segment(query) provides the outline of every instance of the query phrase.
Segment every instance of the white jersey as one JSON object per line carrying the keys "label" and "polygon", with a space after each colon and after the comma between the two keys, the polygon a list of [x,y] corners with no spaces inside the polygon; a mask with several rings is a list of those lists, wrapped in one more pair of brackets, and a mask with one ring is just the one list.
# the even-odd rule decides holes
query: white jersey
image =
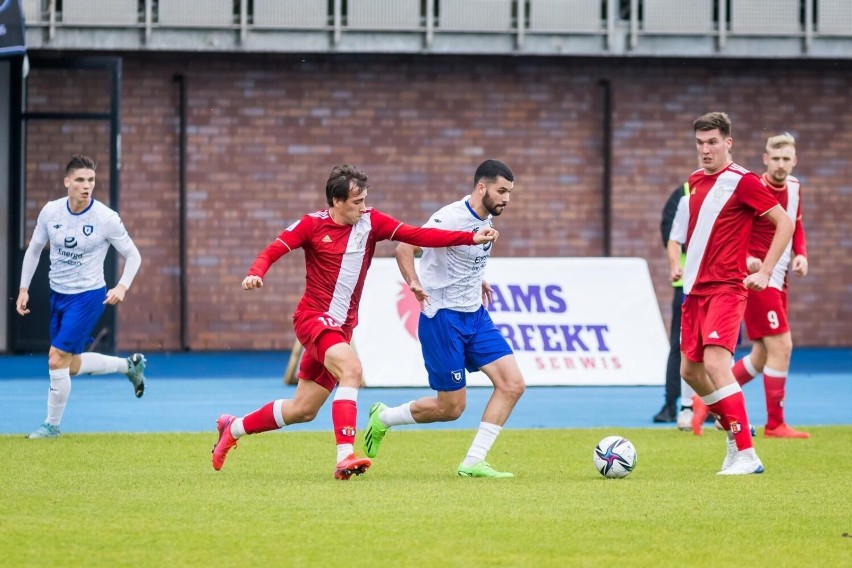
{"label": "white jersey", "polygon": [[[419,267],[419,276],[421,284],[431,298],[431,302],[426,306],[423,313],[431,318],[441,309],[449,309],[464,312],[474,312],[482,306],[482,294],[481,287],[484,270],[493,244],[489,242],[482,245],[466,245],[441,248],[424,248]],[[480,219],[469,205],[467,197],[444,207],[432,215],[424,227],[475,232],[485,226],[492,227],[490,214],[486,219]]]}
{"label": "white jersey", "polygon": [[[107,206],[93,199],[89,206],[81,213],[72,213],[68,206],[68,197],[47,202],[39,214],[30,247],[40,253],[46,243],[50,242],[50,265],[49,276],[50,288],[57,293],[74,294],[105,287],[104,261],[111,244],[125,258],[138,253],[118,214]],[[21,287],[28,288],[35,266],[31,272],[26,268],[22,272]],[[126,269],[121,283],[128,287],[135,271],[128,275]]]}
{"label": "white jersey", "polygon": [[679,243],[683,245],[686,241],[688,225],[689,205],[689,201],[688,196],[682,196],[679,201],[678,204],[670,232],[669,240]]}

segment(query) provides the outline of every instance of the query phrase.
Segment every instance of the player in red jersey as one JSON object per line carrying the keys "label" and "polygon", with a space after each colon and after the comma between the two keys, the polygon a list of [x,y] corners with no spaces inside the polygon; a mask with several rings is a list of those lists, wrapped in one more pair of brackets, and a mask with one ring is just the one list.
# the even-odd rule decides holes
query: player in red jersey
{"label": "player in red jersey", "polygon": [[[730,370],[748,290],[764,290],[769,282],[772,270],[782,254],[793,232],[793,224],[776,199],[756,175],[733,163],[728,153],[732,145],[730,118],[723,112],[710,112],[694,121],[695,140],[702,167],[689,176],[690,195],[684,275],[684,292],[686,299],[683,306],[681,334],[682,364],[681,374],[717,418],[727,434],[727,452],[720,475],[760,474],[764,468],[753,447],[743,392]],[[763,216],[776,226],[774,235],[759,270],[749,275],[746,266],[748,241],[754,216]]]}
{"label": "player in red jersey", "polygon": [[305,291],[293,315],[296,336],[305,349],[299,367],[299,382],[292,400],[278,399],[240,418],[223,413],[217,420],[219,438],[213,450],[213,469],[220,470],[229,451],[241,436],[279,429],[285,425],[312,421],[337,385],[332,407],[332,418],[337,446],[335,478],[345,480],[365,472],[371,465],[370,459],[358,457],[354,452],[357,410],[356,403],[362,375],[361,362],[349,343],[357,321],[362,288],[378,241],[394,240],[426,247],[477,245],[497,240],[498,232],[490,227],[484,227],[477,233],[416,227],[404,224],[365,204],[369,187],[366,173],[348,164],[333,167],[326,184],[327,209],[305,215],[286,229],[257,256],[242,284],[243,289],[250,290],[263,287],[263,278],[273,263],[292,250],[302,248],[305,254],[306,274]]}
{"label": "player in red jersey", "polygon": [[[787,273],[791,265],[794,273],[804,276],[808,270],[805,230],[802,223],[801,188],[799,181],[791,173],[797,162],[795,140],[788,132],[768,139],[763,159],[767,169],[762,178],[763,183],[772,191],[795,225],[792,240],[787,246],[773,271],[768,287],[762,291],[749,290],[744,319],[749,337],[753,340],[752,352],[734,364],[733,372],[739,384],[744,385],[758,374],[763,372],[767,414],[767,422],[764,432],[765,437],[792,438],[809,438],[808,433],[795,430],[787,425],[784,418],[785,387],[793,345],[787,315]],[[761,268],[761,260],[765,255],[771,242],[773,226],[760,217],[755,220],[749,245],[747,262],[749,271],[754,272]]]}

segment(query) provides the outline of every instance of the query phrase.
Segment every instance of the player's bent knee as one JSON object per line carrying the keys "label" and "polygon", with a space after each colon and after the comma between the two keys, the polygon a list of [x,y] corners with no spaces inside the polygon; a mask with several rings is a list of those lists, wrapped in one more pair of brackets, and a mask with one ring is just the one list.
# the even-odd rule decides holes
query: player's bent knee
{"label": "player's bent knee", "polygon": [[502,386],[501,391],[506,395],[516,400],[520,399],[520,397],[525,393],[526,386],[523,380],[512,381]]}
{"label": "player's bent knee", "polygon": [[318,409],[308,408],[291,408],[288,416],[287,417],[287,423],[290,424],[311,422],[315,419],[318,413]]}
{"label": "player's bent knee", "polygon": [[439,405],[437,420],[445,422],[457,420],[463,413],[466,407],[466,401],[461,401],[455,403]]}

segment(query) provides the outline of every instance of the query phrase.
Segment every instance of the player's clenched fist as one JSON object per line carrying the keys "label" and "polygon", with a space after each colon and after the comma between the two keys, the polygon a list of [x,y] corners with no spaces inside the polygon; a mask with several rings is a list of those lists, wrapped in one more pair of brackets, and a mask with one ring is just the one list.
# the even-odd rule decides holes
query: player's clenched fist
{"label": "player's clenched fist", "polygon": [[242,288],[245,290],[251,290],[257,288],[261,288],[263,285],[263,280],[258,276],[254,275],[246,276],[242,283]]}
{"label": "player's clenched fist", "polygon": [[486,242],[496,242],[499,235],[498,231],[492,227],[482,227],[474,236],[474,244],[482,244]]}

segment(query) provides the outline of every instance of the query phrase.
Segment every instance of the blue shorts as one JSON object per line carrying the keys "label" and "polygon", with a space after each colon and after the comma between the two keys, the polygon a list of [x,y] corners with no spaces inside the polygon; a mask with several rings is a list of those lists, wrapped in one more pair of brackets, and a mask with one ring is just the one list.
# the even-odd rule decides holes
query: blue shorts
{"label": "blue shorts", "polygon": [[496,327],[484,306],[475,312],[461,312],[445,309],[440,309],[432,319],[421,313],[419,321],[419,337],[431,389],[438,391],[456,391],[466,386],[466,378],[465,369],[470,372],[478,371],[482,367],[502,357],[513,353],[507,341]]}
{"label": "blue shorts", "polygon": [[50,291],[50,337],[52,346],[65,352],[73,354],[80,354],[93,339],[90,334],[105,310],[106,286],[98,289],[75,294],[64,294]]}

